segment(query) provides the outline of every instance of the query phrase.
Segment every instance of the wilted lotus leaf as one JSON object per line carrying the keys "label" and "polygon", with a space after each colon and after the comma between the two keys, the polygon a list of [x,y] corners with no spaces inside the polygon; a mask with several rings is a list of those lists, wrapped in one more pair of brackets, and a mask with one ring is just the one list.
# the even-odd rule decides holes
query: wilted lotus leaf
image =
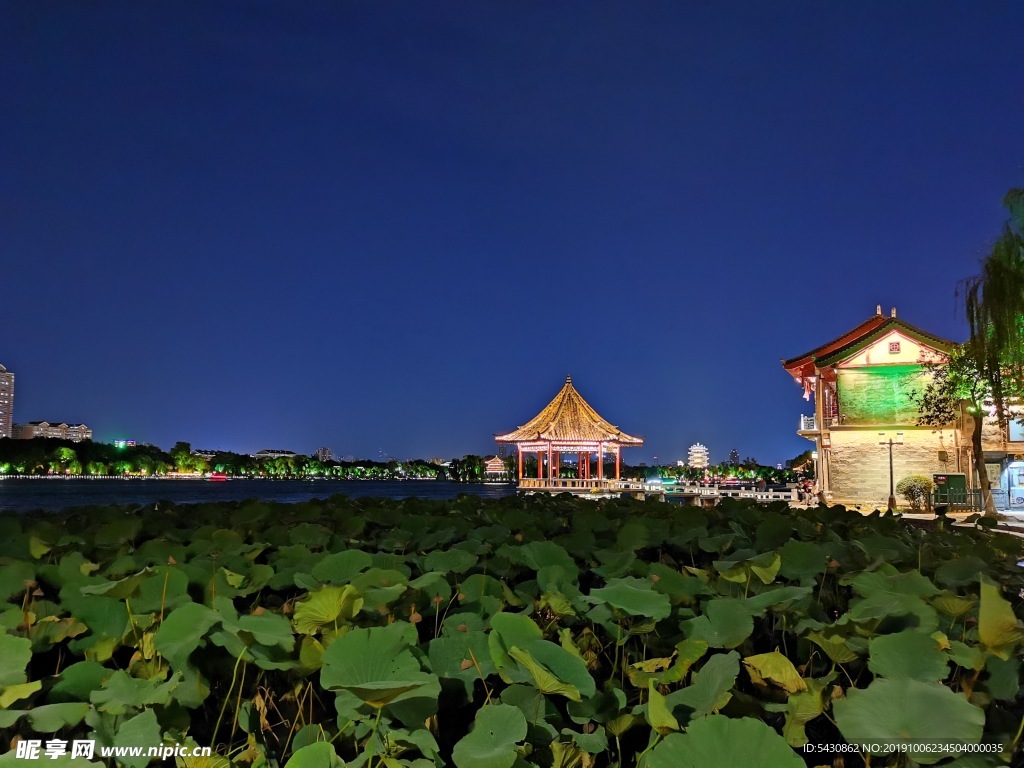
{"label": "wilted lotus leaf", "polygon": [[807,684],[801,677],[790,660],[776,650],[769,653],[748,656],[743,659],[743,663],[755,685],[773,684],[788,694],[792,694],[807,689]]}
{"label": "wilted lotus leaf", "polygon": [[1015,615],[1011,604],[1001,596],[998,586],[986,579],[982,579],[980,589],[981,596],[978,623],[979,642],[987,651],[1003,659],[1008,659],[1016,647],[1024,638],[1024,630]]}

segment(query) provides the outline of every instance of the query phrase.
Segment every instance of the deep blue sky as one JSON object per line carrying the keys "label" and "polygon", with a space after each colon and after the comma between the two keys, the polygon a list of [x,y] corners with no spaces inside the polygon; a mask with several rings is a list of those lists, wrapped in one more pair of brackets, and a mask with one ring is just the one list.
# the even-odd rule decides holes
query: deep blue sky
{"label": "deep blue sky", "polygon": [[1021,3],[621,2],[49,2],[6,0],[0,13],[0,360],[17,375],[15,419],[84,420],[104,441],[117,437],[247,451],[274,446],[307,452],[323,444],[342,454],[444,457],[495,450],[490,436],[531,419],[571,374],[582,394],[610,421],[648,441],[630,460],[675,460],[699,440],[721,461],[733,447],[766,463],[786,460],[811,445],[795,435],[798,414],[811,411],[778,362],[832,338],[883,306],[933,333],[962,340],[966,328],[954,296],[957,281],[973,273],[1007,216],[999,201],[1010,187],[1024,185],[1024,82],[1020,77]]}

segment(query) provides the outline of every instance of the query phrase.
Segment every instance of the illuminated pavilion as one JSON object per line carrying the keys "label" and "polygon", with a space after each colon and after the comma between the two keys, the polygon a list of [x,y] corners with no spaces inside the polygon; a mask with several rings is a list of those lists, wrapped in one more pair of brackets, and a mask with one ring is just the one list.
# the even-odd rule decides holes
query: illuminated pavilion
{"label": "illuminated pavilion", "polygon": [[[626,434],[600,416],[583,398],[573,386],[571,378],[567,376],[563,387],[554,398],[535,418],[511,432],[494,436],[498,443],[515,445],[518,456],[517,478],[521,489],[566,491],[581,490],[589,491],[612,490],[620,483],[622,447],[638,447],[643,445],[643,438]],[[537,478],[524,478],[524,454],[536,452],[537,458]],[[562,458],[565,453],[575,457],[576,478],[561,478]],[[604,479],[604,463],[606,455],[615,455],[615,468],[614,479]],[[591,461],[596,457],[597,478],[591,477]]]}

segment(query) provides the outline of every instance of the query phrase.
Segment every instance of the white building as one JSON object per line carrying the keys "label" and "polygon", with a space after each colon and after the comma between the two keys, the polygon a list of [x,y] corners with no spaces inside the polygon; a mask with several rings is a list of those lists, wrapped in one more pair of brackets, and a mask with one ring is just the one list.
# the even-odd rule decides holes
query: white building
{"label": "white building", "polygon": [[54,423],[43,421],[33,421],[23,424],[15,424],[13,430],[13,438],[18,439],[50,438],[63,439],[78,442],[92,439],[92,430],[83,424]]}

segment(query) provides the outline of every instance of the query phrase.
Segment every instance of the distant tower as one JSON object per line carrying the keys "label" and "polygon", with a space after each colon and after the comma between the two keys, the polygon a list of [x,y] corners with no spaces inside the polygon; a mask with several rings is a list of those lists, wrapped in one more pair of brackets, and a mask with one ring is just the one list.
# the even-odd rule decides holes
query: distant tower
{"label": "distant tower", "polygon": [[740,455],[737,449],[733,448],[729,454],[728,463],[732,466],[739,466],[740,462]]}
{"label": "distant tower", "polygon": [[709,467],[709,452],[707,447],[700,443],[696,443],[689,448],[688,453],[688,463],[690,467],[702,469]]}
{"label": "distant tower", "polygon": [[314,456],[316,459],[324,463],[335,460],[331,449],[326,447],[322,447],[315,450]]}
{"label": "distant tower", "polygon": [[13,373],[7,371],[4,366],[0,364],[0,438],[12,438],[14,398],[14,383],[15,377]]}

